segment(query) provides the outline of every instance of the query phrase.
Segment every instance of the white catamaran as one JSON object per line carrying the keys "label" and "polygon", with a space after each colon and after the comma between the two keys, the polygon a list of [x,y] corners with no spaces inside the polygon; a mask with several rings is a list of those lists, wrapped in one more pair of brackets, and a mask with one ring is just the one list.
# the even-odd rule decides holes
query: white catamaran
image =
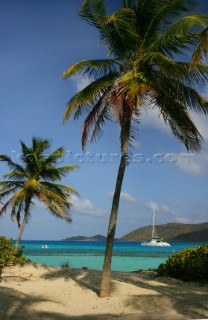
{"label": "white catamaran", "polygon": [[156,236],[155,227],[155,207],[153,204],[153,208],[152,223],[152,239],[150,241],[146,241],[141,243],[141,246],[145,246],[158,247],[170,247],[171,245],[163,240],[163,238]]}

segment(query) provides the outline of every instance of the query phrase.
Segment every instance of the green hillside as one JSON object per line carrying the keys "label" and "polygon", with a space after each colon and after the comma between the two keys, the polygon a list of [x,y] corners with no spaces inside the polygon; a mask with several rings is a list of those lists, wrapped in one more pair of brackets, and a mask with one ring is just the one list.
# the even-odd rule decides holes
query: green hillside
{"label": "green hillside", "polygon": [[[206,223],[194,224],[171,223],[169,223],[165,224],[156,226],[156,233],[163,238],[168,241],[208,241],[208,222],[204,222]],[[126,241],[143,241],[147,240],[151,238],[151,234],[152,226],[149,226],[145,227],[139,228],[125,235],[121,238],[121,240]]]}

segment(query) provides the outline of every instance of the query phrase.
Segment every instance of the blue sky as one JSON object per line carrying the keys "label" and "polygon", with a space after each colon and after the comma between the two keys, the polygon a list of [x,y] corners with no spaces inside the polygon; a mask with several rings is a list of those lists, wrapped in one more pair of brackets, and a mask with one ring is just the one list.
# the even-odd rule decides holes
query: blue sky
{"label": "blue sky", "polygon": [[[81,119],[75,122],[71,120],[63,126],[62,121],[67,101],[79,89],[88,83],[88,79],[78,78],[65,81],[61,80],[61,75],[70,64],[83,59],[101,58],[106,56],[106,51],[99,42],[97,32],[78,17],[77,12],[83,0],[17,0],[8,0],[1,4],[0,17],[0,38],[1,42],[0,57],[0,79],[1,97],[0,101],[1,119],[1,136],[0,153],[10,155],[17,162],[20,149],[19,139],[30,145],[32,135],[50,139],[54,149],[63,145],[66,149],[64,164],[79,164],[80,168],[69,175],[64,181],[80,193],[80,198],[71,199],[74,205],[71,212],[73,223],[68,224],[53,217],[39,204],[32,210],[32,217],[23,234],[23,239],[52,239],[57,240],[76,235],[88,235],[101,234],[106,235],[109,215],[119,160],[119,128],[114,124],[106,124],[103,138],[96,143],[89,145],[84,156],[81,149]],[[208,187],[207,183],[208,169],[208,130],[207,119],[199,115],[192,115],[204,139],[203,149],[200,154],[188,154],[182,145],[171,135],[170,131],[160,118],[156,110],[150,110],[142,114],[142,120],[132,154],[130,163],[127,168],[123,186],[116,235],[119,237],[137,228],[150,224],[152,203],[156,204],[156,224],[171,222],[198,223],[208,221]],[[8,213],[0,219],[0,234],[16,239],[18,233],[16,221],[11,222]],[[199,8],[201,12],[207,12],[208,4],[203,0]],[[5,165],[0,163],[0,176],[8,171]],[[199,89],[203,95],[208,98],[207,86]],[[112,6],[117,7],[120,2],[115,0]]]}

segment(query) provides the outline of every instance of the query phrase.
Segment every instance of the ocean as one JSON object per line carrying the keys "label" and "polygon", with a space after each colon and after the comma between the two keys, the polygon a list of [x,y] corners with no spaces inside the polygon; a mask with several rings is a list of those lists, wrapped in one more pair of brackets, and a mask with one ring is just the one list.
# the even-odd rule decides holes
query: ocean
{"label": "ocean", "polygon": [[[90,269],[102,270],[105,248],[105,242],[72,241],[21,241],[20,245],[24,247],[23,251],[25,256],[33,262],[43,264],[49,266],[60,266],[65,263],[68,263],[70,268],[79,268],[86,267]],[[112,263],[112,270],[115,271],[128,271],[126,272],[141,270],[154,269],[166,261],[167,257],[183,249],[196,246],[200,242],[176,242],[170,243],[172,247],[142,247],[139,242],[115,242],[114,247]],[[41,247],[47,244],[47,248],[43,248]]]}

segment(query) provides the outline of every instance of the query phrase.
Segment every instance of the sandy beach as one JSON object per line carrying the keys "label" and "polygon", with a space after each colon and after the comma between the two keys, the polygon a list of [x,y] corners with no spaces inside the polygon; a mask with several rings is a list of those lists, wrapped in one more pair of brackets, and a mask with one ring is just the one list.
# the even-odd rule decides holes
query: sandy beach
{"label": "sandy beach", "polygon": [[0,286],[0,320],[20,320],[25,319],[36,320],[40,319],[47,320],[64,320],[68,319],[75,320],[112,320],[117,319],[126,320],[175,319],[204,319],[208,318],[208,284],[186,283],[178,280],[167,278],[157,277],[155,273],[150,271],[133,273],[119,272],[112,272],[112,298],[98,298],[98,292],[101,272],[93,270],[58,268],[47,267],[35,264],[30,264],[23,267],[14,266],[4,269]]}

